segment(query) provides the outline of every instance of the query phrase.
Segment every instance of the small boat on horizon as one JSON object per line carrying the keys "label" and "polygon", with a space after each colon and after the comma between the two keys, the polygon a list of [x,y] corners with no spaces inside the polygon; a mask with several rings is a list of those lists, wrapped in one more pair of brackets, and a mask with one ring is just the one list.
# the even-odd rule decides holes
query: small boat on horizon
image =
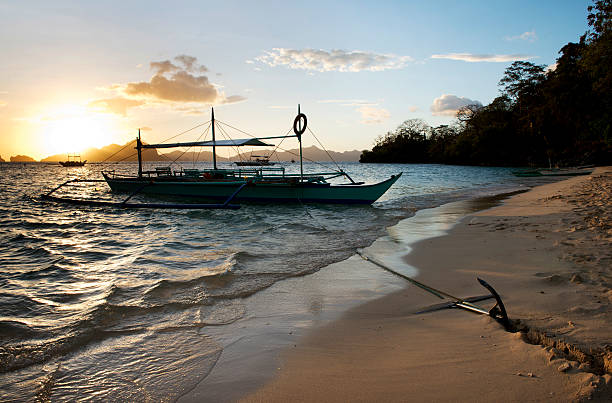
{"label": "small boat on horizon", "polygon": [[[67,160],[65,161],[61,161],[58,163],[64,167],[80,167],[84,166],[87,161],[88,160],[81,161],[80,156],[81,155],[71,154],[67,154]],[[71,159],[72,156],[72,161]]]}

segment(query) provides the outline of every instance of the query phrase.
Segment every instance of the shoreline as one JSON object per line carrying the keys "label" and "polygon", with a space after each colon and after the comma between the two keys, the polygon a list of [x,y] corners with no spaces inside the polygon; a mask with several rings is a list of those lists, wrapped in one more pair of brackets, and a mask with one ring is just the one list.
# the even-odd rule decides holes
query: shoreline
{"label": "shoreline", "polygon": [[[339,319],[351,309],[406,288],[405,280],[378,268],[355,254],[347,259],[332,264],[312,274],[286,279],[243,300],[246,316],[223,330],[208,329],[207,335],[218,341],[223,348],[223,352],[211,372],[193,388],[185,391],[178,400],[179,402],[212,401],[234,401],[258,389],[273,379],[280,367],[280,357],[283,351],[297,346],[296,342],[306,335]],[[380,237],[363,250],[411,277],[418,273],[414,267],[404,262],[404,257],[410,250],[410,245],[416,241],[442,235],[462,216],[498,204],[505,194],[448,203],[437,207],[420,210],[414,215],[400,221],[387,229],[387,235]]]}
{"label": "shoreline", "polygon": [[609,345],[612,332],[610,307],[612,296],[607,250],[600,248],[610,241],[609,216],[610,168],[598,168],[592,175],[541,186],[506,200],[503,205],[470,215],[453,227],[448,234],[416,243],[405,261],[419,269],[418,280],[460,296],[480,295],[484,291],[473,278],[477,275],[488,281],[502,294],[509,316],[530,331],[526,333],[506,333],[492,319],[456,310],[441,311],[424,315],[413,315],[416,310],[440,301],[411,286],[352,309],[336,321],[314,330],[302,338],[293,349],[284,351],[281,356],[282,368],[274,379],[241,401],[327,400],[476,400],[545,400],[562,401],[610,398],[612,383]]}

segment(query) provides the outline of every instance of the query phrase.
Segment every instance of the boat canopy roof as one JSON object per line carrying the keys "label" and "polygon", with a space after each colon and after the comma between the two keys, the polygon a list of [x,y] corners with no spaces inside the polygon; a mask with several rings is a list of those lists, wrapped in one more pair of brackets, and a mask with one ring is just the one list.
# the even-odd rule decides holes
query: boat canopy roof
{"label": "boat canopy roof", "polygon": [[185,142],[181,143],[150,144],[143,144],[141,148],[147,149],[170,148],[182,147],[203,146],[203,147],[210,146],[269,146],[273,146],[272,144],[268,144],[256,138],[249,138],[247,139],[233,139],[210,141]]}

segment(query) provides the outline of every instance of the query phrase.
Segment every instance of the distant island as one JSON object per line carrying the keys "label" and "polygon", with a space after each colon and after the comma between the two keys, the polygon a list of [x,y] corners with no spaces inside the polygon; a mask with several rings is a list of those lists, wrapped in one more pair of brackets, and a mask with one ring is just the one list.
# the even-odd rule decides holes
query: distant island
{"label": "distant island", "polygon": [[421,120],[416,119],[405,121],[394,131],[378,137],[372,150],[364,150],[359,161],[366,163],[434,163],[499,166],[560,166],[594,164],[601,165],[612,165],[612,64],[609,59],[612,52],[612,29],[609,6],[599,2],[588,8],[588,30],[577,43],[569,43],[562,47],[556,65],[548,67],[523,61],[514,62],[505,72],[499,83],[502,93],[487,106],[469,105],[459,110],[456,121],[450,125],[431,127]]}
{"label": "distant island", "polygon": [[[112,144],[99,149],[95,148],[91,148],[81,152],[81,158],[90,162],[98,162],[137,161],[136,153],[131,141],[123,145]],[[181,162],[204,161],[212,161],[212,151],[174,151],[163,154],[154,149],[145,149],[143,152],[143,161],[164,161],[168,162],[175,161]],[[315,146],[303,148],[304,159],[314,161],[327,162],[331,161],[330,156],[334,161],[341,162],[355,162],[359,161],[361,152],[357,150],[341,152],[321,150]],[[299,160],[299,149],[293,149],[285,151],[278,151],[271,156],[271,160],[276,161],[286,161]],[[217,161],[229,161],[248,160],[250,157],[250,152],[245,152],[240,155],[233,156],[230,159],[217,155]],[[57,162],[66,160],[66,154],[57,154],[42,159],[41,162]],[[272,151],[264,151],[264,154],[268,155]]]}
{"label": "distant island", "polygon": [[10,158],[10,162],[35,162],[37,161],[28,156],[24,155],[19,155],[15,156],[11,156]]}

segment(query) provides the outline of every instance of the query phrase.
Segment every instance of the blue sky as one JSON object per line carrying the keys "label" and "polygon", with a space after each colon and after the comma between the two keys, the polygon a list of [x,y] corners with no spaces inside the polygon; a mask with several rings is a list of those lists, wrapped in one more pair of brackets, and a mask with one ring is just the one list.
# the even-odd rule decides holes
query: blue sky
{"label": "blue sky", "polygon": [[[210,105],[215,105],[218,119],[260,136],[284,134],[291,125],[298,102],[309,118],[310,127],[328,148],[338,151],[371,148],[374,139],[408,119],[421,118],[433,125],[451,123],[453,109],[466,102],[488,103],[498,95],[497,83],[513,60],[521,59],[544,65],[553,65],[563,44],[577,40],[585,31],[588,0],[567,1],[340,1],[330,2],[232,1],[216,2],[102,1],[96,2],[0,1],[0,50],[4,58],[0,66],[0,156],[26,154],[41,158],[54,153],[78,151],[82,147],[125,142],[133,138],[138,127],[151,128],[144,133],[146,141],[159,141],[209,119]],[[151,63],[169,61],[165,66]]]}

